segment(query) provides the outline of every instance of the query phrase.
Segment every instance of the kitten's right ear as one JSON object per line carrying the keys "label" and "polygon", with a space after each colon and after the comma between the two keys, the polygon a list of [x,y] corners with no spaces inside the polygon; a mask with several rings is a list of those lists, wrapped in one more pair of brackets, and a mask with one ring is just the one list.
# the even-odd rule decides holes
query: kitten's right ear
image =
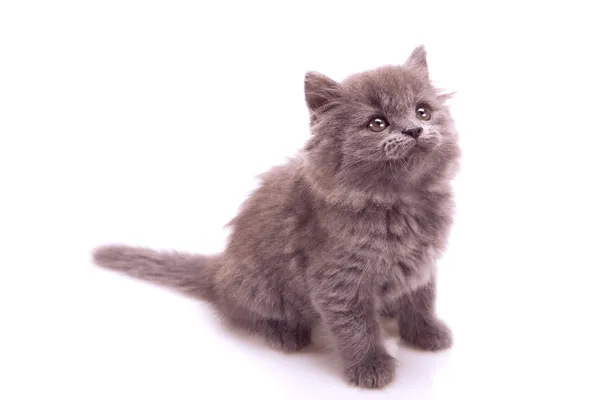
{"label": "kitten's right ear", "polygon": [[304,86],[305,90],[305,97],[306,103],[311,113],[313,113],[327,104],[331,101],[339,97],[339,83],[324,75],[316,72],[307,72],[305,76]]}
{"label": "kitten's right ear", "polygon": [[414,49],[408,58],[405,63],[406,66],[418,72],[423,76],[428,79],[429,79],[428,67],[427,62],[427,53],[423,44]]}

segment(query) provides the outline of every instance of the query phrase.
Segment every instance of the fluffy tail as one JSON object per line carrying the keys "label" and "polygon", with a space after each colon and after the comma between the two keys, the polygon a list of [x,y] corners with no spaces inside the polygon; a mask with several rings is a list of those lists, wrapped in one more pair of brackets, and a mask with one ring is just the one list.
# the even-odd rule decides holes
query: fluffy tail
{"label": "fluffy tail", "polygon": [[120,245],[106,245],[95,249],[93,253],[93,259],[96,264],[109,269],[118,271],[130,276],[183,292],[188,295],[206,300],[215,300],[214,277],[218,264],[217,256],[194,255],[176,252],[158,251],[145,248]]}

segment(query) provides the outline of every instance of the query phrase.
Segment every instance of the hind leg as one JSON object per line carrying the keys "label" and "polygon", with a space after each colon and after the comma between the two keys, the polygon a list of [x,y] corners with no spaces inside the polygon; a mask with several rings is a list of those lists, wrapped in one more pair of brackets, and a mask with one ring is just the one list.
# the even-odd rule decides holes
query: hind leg
{"label": "hind leg", "polygon": [[301,313],[302,299],[295,299],[291,293],[283,294],[281,288],[272,280],[263,278],[263,271],[256,271],[254,265],[248,265],[242,272],[233,267],[221,270],[221,274],[217,276],[216,286],[222,288],[218,292],[217,307],[232,327],[262,338],[271,346],[287,352],[298,351],[311,343],[311,324]]}
{"label": "hind leg", "polygon": [[311,343],[311,323],[303,318],[297,313],[289,313],[275,312],[275,309],[266,309],[266,307],[259,311],[257,306],[253,309],[249,309],[233,302],[221,302],[218,307],[228,323],[233,328],[263,339],[270,346],[286,352],[294,352],[302,349]]}
{"label": "hind leg", "polygon": [[251,334],[260,336],[271,346],[286,352],[294,352],[302,349],[311,343],[311,329],[309,326],[294,322],[273,320],[255,320],[246,325]]}
{"label": "hind leg", "polygon": [[270,346],[285,352],[295,352],[300,350],[307,346],[311,343],[311,328],[309,324],[297,322],[271,319],[253,318],[235,316],[229,318],[230,323],[236,328],[240,329],[249,333],[262,339]]}
{"label": "hind leg", "polygon": [[282,304],[268,307],[264,304],[273,304],[264,302],[258,303],[249,299],[243,306],[236,298],[235,302],[230,296],[222,297],[217,307],[222,315],[231,327],[261,338],[270,346],[286,352],[295,352],[311,344],[311,323],[289,307],[286,313]]}

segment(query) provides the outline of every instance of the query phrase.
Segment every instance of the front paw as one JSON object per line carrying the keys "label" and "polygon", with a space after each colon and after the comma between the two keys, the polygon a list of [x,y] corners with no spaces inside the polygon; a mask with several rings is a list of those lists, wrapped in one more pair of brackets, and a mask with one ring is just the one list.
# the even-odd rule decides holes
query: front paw
{"label": "front paw", "polygon": [[430,351],[435,351],[447,349],[451,347],[453,343],[452,333],[446,324],[439,320],[426,320],[422,321],[415,321],[415,325],[408,327],[402,327],[401,325],[400,334],[401,338],[408,344],[420,349]]}
{"label": "front paw", "polygon": [[346,377],[351,384],[364,388],[381,388],[387,385],[394,379],[395,373],[395,359],[385,352],[381,352],[370,355],[359,363],[350,367],[346,367]]}

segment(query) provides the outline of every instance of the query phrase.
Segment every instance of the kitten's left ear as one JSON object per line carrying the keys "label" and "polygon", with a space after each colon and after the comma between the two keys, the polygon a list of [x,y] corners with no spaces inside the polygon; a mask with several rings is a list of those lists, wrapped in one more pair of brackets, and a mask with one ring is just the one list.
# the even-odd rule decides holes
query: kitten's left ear
{"label": "kitten's left ear", "polygon": [[429,79],[429,75],[426,56],[426,51],[424,46],[420,45],[413,50],[411,54],[405,62],[405,66],[412,69],[416,71],[427,79]]}
{"label": "kitten's left ear", "polygon": [[322,74],[315,72],[306,72],[304,84],[305,92],[305,97],[306,103],[311,113],[317,112],[319,109],[339,96],[339,84],[332,79]]}

